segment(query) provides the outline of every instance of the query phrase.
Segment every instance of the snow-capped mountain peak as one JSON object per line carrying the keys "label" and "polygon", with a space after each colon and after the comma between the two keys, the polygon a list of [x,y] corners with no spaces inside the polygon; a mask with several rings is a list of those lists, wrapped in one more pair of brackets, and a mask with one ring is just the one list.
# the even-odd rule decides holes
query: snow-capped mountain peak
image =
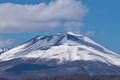
{"label": "snow-capped mountain peak", "polygon": [[115,65],[120,66],[120,55],[117,54],[111,51],[106,48],[95,42],[89,38],[83,35],[79,35],[72,32],[63,32],[65,33],[60,33],[52,35],[40,36],[38,36],[17,47],[10,50],[2,54],[1,53],[0,59],[1,61],[5,61],[14,59],[19,58],[28,58],[26,59],[33,58],[37,58],[47,60],[57,59],[58,63],[62,63],[66,62],[79,60],[92,61],[98,61],[111,65]]}

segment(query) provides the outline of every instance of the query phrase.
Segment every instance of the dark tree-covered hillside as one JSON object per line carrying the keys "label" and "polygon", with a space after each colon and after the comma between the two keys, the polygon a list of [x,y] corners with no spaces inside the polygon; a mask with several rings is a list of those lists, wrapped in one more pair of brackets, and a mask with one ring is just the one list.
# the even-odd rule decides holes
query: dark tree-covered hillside
{"label": "dark tree-covered hillside", "polygon": [[[82,74],[74,74],[72,75],[59,76],[49,77],[44,77],[30,78],[20,79],[21,80],[120,80],[120,75],[112,75],[108,76],[106,75],[94,76],[90,76]],[[8,79],[4,78],[0,78],[0,80],[10,80]],[[18,79],[14,79],[14,80],[18,80]],[[9,79],[11,80],[13,79]]]}
{"label": "dark tree-covered hillside", "polygon": [[8,79],[1,77],[0,80],[10,80]]}
{"label": "dark tree-covered hillside", "polygon": [[61,76],[51,77],[41,77],[35,78],[31,78],[21,79],[24,80],[120,80],[120,75],[116,75],[106,76],[108,75],[104,76],[106,75],[99,76],[95,76],[81,75],[76,74],[72,75]]}

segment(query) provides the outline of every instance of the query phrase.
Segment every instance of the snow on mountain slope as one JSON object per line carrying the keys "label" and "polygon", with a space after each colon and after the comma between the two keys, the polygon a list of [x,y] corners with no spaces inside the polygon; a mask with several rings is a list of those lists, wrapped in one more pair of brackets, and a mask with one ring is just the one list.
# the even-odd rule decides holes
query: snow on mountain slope
{"label": "snow on mountain slope", "polygon": [[100,45],[92,40],[85,36],[76,34],[71,32],[66,32],[64,33],[60,33],[52,35],[42,36],[38,36],[17,47],[10,50],[0,55],[0,61],[5,61],[17,58],[38,58],[48,60],[57,59],[58,61],[58,63],[63,63],[77,60],[94,61],[98,61],[109,64],[109,65],[113,65],[120,66],[120,55],[113,52]]}
{"label": "snow on mountain slope", "polygon": [[0,54],[1,53],[5,52],[11,49],[8,48],[1,48],[0,50]]}

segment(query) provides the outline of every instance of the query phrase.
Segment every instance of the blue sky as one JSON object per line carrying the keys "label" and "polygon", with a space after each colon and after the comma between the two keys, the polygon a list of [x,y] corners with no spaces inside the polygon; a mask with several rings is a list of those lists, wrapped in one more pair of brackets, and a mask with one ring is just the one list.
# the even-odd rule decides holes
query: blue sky
{"label": "blue sky", "polygon": [[38,35],[42,35],[53,34],[60,32],[69,31],[74,31],[84,35],[86,35],[95,41],[113,51],[120,54],[120,47],[119,43],[120,39],[119,33],[120,34],[120,7],[120,0],[56,0],[7,0],[0,0],[0,48],[5,47],[14,47],[25,42],[26,41]]}

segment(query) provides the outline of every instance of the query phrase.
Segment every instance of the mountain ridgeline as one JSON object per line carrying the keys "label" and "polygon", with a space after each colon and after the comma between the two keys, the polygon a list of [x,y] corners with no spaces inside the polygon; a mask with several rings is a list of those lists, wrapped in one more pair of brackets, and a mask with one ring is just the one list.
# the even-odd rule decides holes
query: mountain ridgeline
{"label": "mountain ridgeline", "polygon": [[1,54],[11,49],[7,48],[1,48],[0,50],[0,54]]}
{"label": "mountain ridgeline", "polygon": [[10,50],[1,54],[0,57],[0,77],[5,77],[14,80],[22,78],[26,78],[30,76],[32,77],[51,76],[57,76],[73,74],[79,74],[96,75],[115,75],[120,74],[120,55],[106,48],[87,37],[83,35],[79,35],[72,32],[62,32],[64,33],[60,33],[51,35],[42,36],[38,36],[26,42],[21,45]]}

